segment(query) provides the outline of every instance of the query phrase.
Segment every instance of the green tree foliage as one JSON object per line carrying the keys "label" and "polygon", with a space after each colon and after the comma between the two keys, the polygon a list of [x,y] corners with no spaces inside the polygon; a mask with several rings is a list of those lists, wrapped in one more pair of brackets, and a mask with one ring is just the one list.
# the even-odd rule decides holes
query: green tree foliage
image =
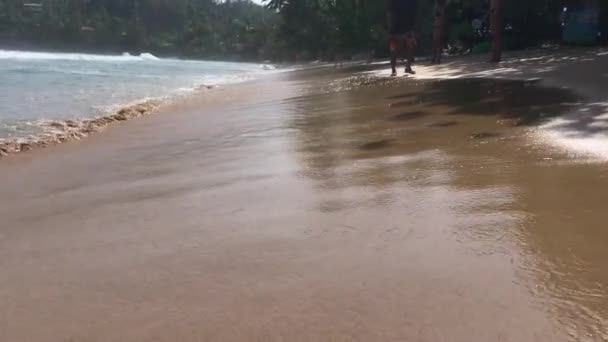
{"label": "green tree foliage", "polygon": [[24,41],[45,48],[65,48],[138,52],[147,51],[170,55],[181,55],[210,58],[230,57],[246,59],[274,58],[278,25],[281,18],[279,14],[246,0],[217,2],[213,0],[9,0],[0,0],[0,41],[5,44]]}
{"label": "green tree foliage", "polygon": [[[321,57],[337,53],[347,55],[359,52],[367,52],[371,49],[375,50],[377,55],[385,54],[387,37],[385,27],[385,12],[386,0],[264,0],[268,7],[279,12],[282,18],[280,33],[292,53],[313,57]],[[608,10],[608,2],[603,0],[505,0],[505,31],[504,45],[508,48],[518,48],[537,45],[542,42],[551,41],[559,41],[561,33],[560,13],[563,7],[578,8],[596,3],[604,21]],[[490,0],[448,0],[447,14],[448,40],[453,49],[461,51],[489,49],[489,38]],[[417,30],[420,51],[424,53],[429,52],[431,45],[435,0],[418,0]],[[482,25],[481,29],[473,27],[474,21]],[[608,27],[605,22],[603,27]],[[603,35],[608,36],[608,31]]]}
{"label": "green tree foliage", "polygon": [[[352,56],[357,54],[366,55],[374,51],[377,57],[387,53],[387,46],[385,0],[264,0],[265,7],[243,0],[0,0],[0,42],[26,41],[43,47],[140,52],[145,51],[163,54],[210,58],[277,59],[329,59]],[[524,1],[506,0],[506,24],[509,28],[505,34],[505,46],[512,47],[530,46],[543,41],[559,39],[561,28],[559,16],[561,8],[584,0],[530,0]],[[461,50],[483,49],[486,31],[473,29],[473,20],[482,21],[487,28],[489,0],[449,0],[447,10],[448,41]],[[417,32],[419,36],[419,50],[423,53],[430,51],[435,0],[419,0],[417,19]]]}

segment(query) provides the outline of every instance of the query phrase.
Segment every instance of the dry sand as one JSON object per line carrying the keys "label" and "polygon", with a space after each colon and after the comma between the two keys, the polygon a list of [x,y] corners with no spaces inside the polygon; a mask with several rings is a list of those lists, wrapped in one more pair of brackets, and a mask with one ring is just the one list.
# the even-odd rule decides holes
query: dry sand
{"label": "dry sand", "polygon": [[[0,341],[598,341],[608,340],[608,271],[604,264],[608,257],[607,166],[598,159],[578,159],[537,139],[540,125],[569,114],[591,96],[559,88],[547,88],[537,82],[472,80],[431,81],[358,76],[350,70],[338,74],[318,69],[215,90],[191,101],[164,109],[166,113],[127,122],[87,139],[2,158],[0,167]],[[423,76],[455,69],[457,61],[440,69],[419,69]]]}

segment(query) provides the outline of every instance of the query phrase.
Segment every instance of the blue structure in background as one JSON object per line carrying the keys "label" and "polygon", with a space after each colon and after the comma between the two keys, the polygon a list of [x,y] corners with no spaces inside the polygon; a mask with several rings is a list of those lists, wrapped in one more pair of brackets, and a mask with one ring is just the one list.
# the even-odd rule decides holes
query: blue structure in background
{"label": "blue structure in background", "polygon": [[593,0],[589,1],[583,1],[578,6],[570,7],[564,7],[562,18],[563,33],[562,34],[562,40],[567,43],[588,45],[596,43],[601,39],[600,18],[600,7],[598,2]]}

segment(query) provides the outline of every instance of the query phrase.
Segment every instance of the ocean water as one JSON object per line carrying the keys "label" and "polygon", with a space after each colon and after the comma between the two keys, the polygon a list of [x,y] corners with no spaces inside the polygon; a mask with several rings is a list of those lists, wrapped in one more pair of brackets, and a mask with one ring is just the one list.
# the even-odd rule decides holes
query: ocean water
{"label": "ocean water", "polygon": [[193,92],[205,85],[217,85],[240,82],[258,77],[273,72],[274,66],[260,64],[164,59],[158,58],[150,54],[132,55],[101,55],[62,53],[50,53],[0,50],[0,139],[20,138],[35,134],[41,123],[53,120],[75,120],[99,116],[121,107],[154,98],[167,98],[185,95]]}

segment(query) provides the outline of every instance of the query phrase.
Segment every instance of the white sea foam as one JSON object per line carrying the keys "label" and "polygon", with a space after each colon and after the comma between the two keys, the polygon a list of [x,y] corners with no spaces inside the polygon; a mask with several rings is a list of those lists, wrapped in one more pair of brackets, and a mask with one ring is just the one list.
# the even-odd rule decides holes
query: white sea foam
{"label": "white sea foam", "polygon": [[159,58],[149,53],[143,53],[138,56],[138,57],[144,60],[159,60]]}
{"label": "white sea foam", "polygon": [[143,53],[137,56],[126,53],[121,54],[123,55],[100,55],[92,54],[70,53],[37,52],[9,50],[0,50],[0,59],[25,60],[66,60],[81,61],[112,62],[125,62],[148,61],[154,61],[160,59],[149,53]]}

